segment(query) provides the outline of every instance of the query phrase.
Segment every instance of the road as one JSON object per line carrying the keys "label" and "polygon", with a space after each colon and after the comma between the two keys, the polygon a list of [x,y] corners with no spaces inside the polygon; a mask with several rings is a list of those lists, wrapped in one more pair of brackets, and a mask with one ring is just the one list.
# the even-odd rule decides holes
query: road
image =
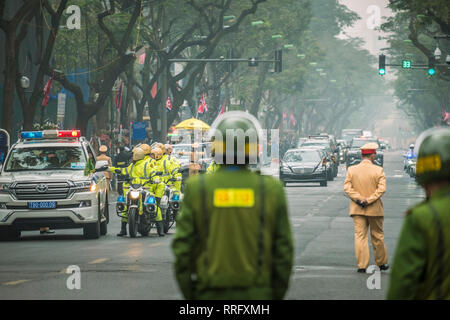
{"label": "road", "polygon": [[[173,276],[173,255],[170,247],[174,230],[164,237],[158,237],[153,229],[149,238],[117,238],[120,222],[118,216],[112,216],[107,235],[97,240],[83,240],[81,229],[67,230],[57,230],[56,235],[41,235],[37,232],[23,232],[20,241],[0,242],[0,299],[182,299]],[[360,274],[356,272],[353,241],[353,223],[348,214],[349,201],[342,190],[345,176],[345,166],[341,166],[338,177],[326,187],[307,184],[293,184],[286,187],[295,245],[295,261],[287,299],[384,299],[388,287],[389,271],[381,273],[381,288],[369,289],[366,284],[371,274]],[[385,213],[384,227],[386,245],[391,263],[406,209],[423,198],[424,194],[414,181],[403,173],[401,153],[390,152],[385,155],[385,170],[387,178],[387,191],[383,198]],[[69,290],[67,286],[67,268],[73,265],[80,267],[81,288]],[[110,212],[115,212],[112,203]]]}

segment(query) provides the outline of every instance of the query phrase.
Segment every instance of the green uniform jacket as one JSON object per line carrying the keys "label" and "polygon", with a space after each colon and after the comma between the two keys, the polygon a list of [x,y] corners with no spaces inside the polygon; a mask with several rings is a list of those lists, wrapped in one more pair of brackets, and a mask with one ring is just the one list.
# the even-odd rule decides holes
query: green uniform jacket
{"label": "green uniform jacket", "polygon": [[[270,176],[261,176],[246,169],[231,170],[225,167],[220,169],[213,175],[196,175],[188,178],[180,214],[177,220],[177,229],[172,246],[175,256],[175,275],[185,299],[282,299],[287,291],[293,260],[293,243],[284,190],[281,184]],[[214,191],[218,189],[252,189],[254,194],[254,207],[218,207],[214,205]],[[264,197],[260,194],[264,183]],[[202,210],[204,205],[207,210]]]}
{"label": "green uniform jacket", "polygon": [[[450,299],[450,188],[446,188],[436,193],[427,201],[421,203],[409,211],[405,220],[397,247],[392,268],[390,279],[390,286],[387,296],[388,299],[417,299],[421,300],[437,298],[437,285],[439,260],[442,258],[443,268],[441,286],[441,297],[445,299]],[[436,220],[432,210],[429,208],[430,203],[436,210],[439,218],[443,236],[443,247],[444,255],[440,256],[438,249],[439,243],[438,238],[439,233],[436,224]]]}

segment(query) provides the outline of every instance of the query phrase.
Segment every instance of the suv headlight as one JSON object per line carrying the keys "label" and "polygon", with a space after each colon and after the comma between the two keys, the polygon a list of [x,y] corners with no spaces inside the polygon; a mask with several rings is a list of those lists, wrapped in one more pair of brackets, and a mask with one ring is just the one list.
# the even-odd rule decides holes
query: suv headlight
{"label": "suv headlight", "polygon": [[282,165],[281,167],[281,171],[284,172],[289,172],[287,173],[291,172],[291,171],[289,167],[285,165]]}
{"label": "suv headlight", "polygon": [[97,190],[97,186],[95,182],[88,180],[89,181],[85,181],[75,182],[75,187],[74,191],[77,192],[87,192],[92,191],[92,192]]}

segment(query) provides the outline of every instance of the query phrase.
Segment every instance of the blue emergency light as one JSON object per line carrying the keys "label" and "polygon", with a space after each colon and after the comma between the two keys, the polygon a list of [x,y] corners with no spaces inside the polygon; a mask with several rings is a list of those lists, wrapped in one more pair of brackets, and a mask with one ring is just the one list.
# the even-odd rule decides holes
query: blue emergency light
{"label": "blue emergency light", "polygon": [[180,197],[181,196],[177,193],[172,196],[172,201],[179,201]]}
{"label": "blue emergency light", "polygon": [[123,195],[119,195],[117,199],[117,202],[124,203],[125,203],[125,197]]}
{"label": "blue emergency light", "polygon": [[156,202],[155,198],[153,196],[149,196],[145,201],[145,204],[155,204]]}
{"label": "blue emergency light", "polygon": [[21,132],[21,138],[24,139],[30,139],[43,138],[43,131],[23,131],[25,132]]}

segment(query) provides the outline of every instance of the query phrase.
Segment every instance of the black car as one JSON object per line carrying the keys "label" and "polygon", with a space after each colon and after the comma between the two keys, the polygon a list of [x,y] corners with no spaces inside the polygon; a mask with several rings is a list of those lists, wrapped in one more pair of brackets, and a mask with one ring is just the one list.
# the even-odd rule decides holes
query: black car
{"label": "black car", "polygon": [[317,149],[301,148],[299,149],[291,149],[286,152],[280,164],[280,178],[285,186],[289,182],[319,182],[321,186],[327,186],[327,175],[326,164],[323,160],[321,151]]}
{"label": "black car", "polygon": [[301,148],[319,147],[323,147],[326,149],[327,153],[327,157],[331,162],[333,170],[333,178],[337,176],[338,172],[339,163],[337,159],[337,157],[333,151],[332,146],[330,139],[326,138],[322,138],[324,139],[309,139],[303,142],[301,146]]}
{"label": "black car", "polygon": [[[362,161],[362,157],[360,148],[367,143],[377,143],[379,147],[380,144],[377,138],[354,138],[351,143],[347,154],[346,165],[347,169],[350,166],[358,164]],[[378,165],[383,167],[384,157],[381,148],[378,148],[375,158],[374,164]]]}

